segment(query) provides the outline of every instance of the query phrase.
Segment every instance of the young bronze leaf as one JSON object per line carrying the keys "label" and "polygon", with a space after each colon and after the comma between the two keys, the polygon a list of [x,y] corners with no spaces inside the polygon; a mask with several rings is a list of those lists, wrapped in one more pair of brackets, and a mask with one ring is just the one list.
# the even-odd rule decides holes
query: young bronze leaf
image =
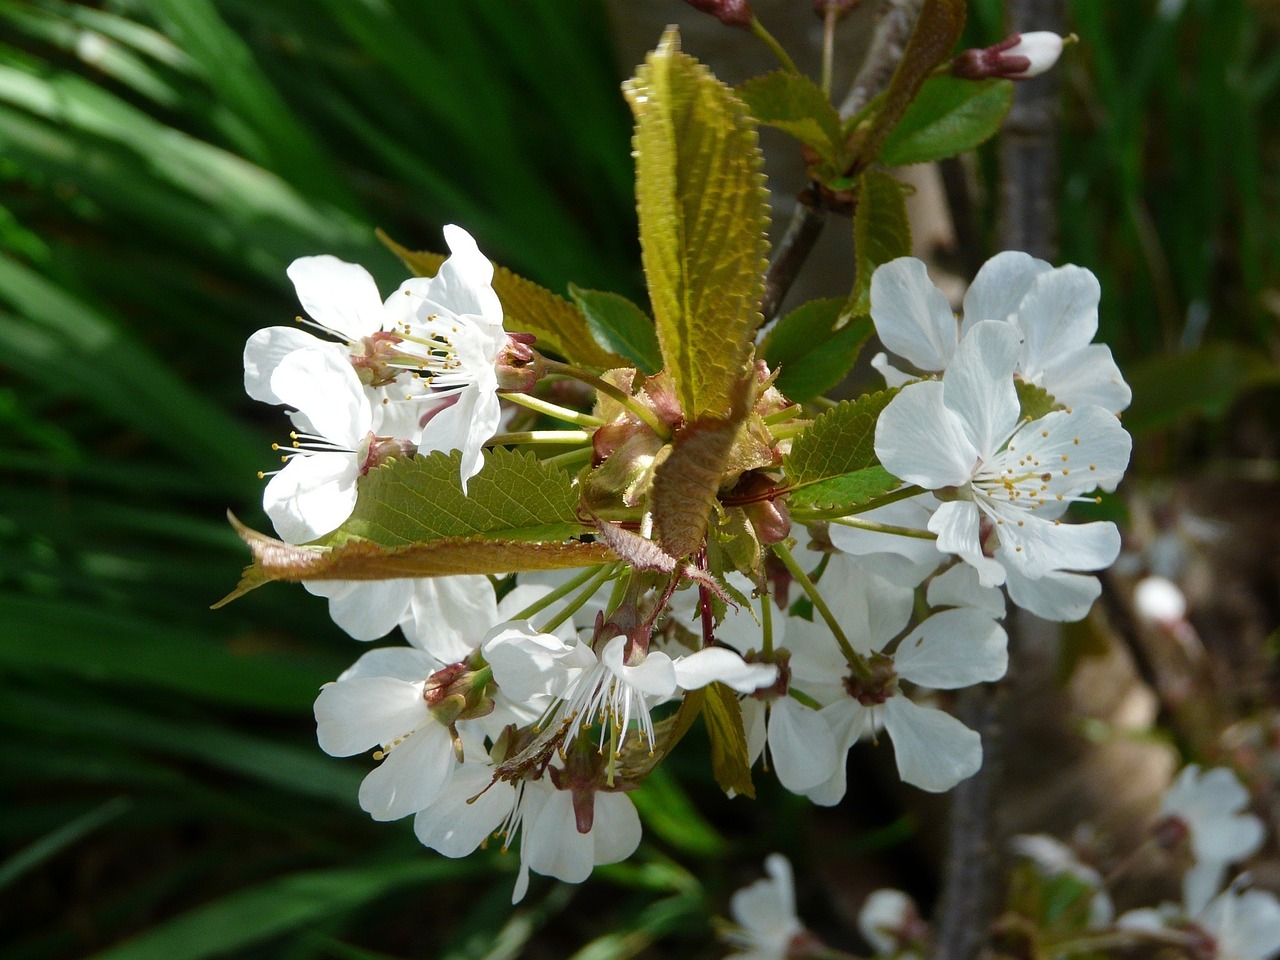
{"label": "young bronze leaf", "polygon": [[743,104],[698,61],[680,52],[678,34],[672,29],[624,89],[635,117],[634,148],[642,256],[665,368],[675,383],[682,410],[689,421],[729,415],[736,384],[749,376],[753,333],[761,321],[759,310],[767,252],[768,208],[755,122]]}
{"label": "young bronze leaf", "polygon": [[852,316],[869,316],[871,278],[876,268],[894,259],[912,254],[911,231],[905,203],[907,187],[892,176],[878,171],[866,171],[860,179],[857,206],[854,221],[854,237],[856,268],[855,283],[850,309]]}
{"label": "young bronze leaf", "polygon": [[753,798],[755,794],[751,776],[750,762],[740,702],[733,690],[716,681],[707,687],[702,712],[705,720],[711,747],[713,772],[717,782],[722,789]]}
{"label": "young bronze leaf", "polygon": [[[534,334],[538,339],[538,347],[559,354],[569,361],[601,369],[607,369],[626,365],[626,360],[602,348],[594,338],[581,311],[570,301],[500,266],[494,265],[493,287],[503,307],[504,325],[508,332],[525,332]],[[434,277],[446,257],[440,254],[410,250],[397,243],[379,229],[377,236],[405,265],[416,276]]]}
{"label": "young bronze leaf", "polygon": [[746,383],[740,383],[728,418],[704,417],[680,428],[673,439],[672,452],[655,470],[651,496],[655,539],[668,554],[678,558],[690,556],[702,548],[711,512],[741,429],[749,391]]}
{"label": "young bronze leaf", "polygon": [[231,522],[254,556],[254,563],[245,569],[236,589],[212,606],[220,607],[262,585],[273,581],[354,580],[374,580],[473,574],[501,574],[510,572],[560,569],[598,564],[617,559],[603,544],[574,541],[547,543],[516,542],[478,537],[455,537],[391,548],[368,540],[351,539],[339,546],[290,545],[248,528],[231,516]]}
{"label": "young bronze leaf", "polygon": [[854,401],[843,401],[816,418],[808,429],[794,440],[792,448],[783,461],[790,488],[797,489],[861,470],[877,463],[874,448],[875,427],[879,414],[897,392],[891,389],[866,395]]}
{"label": "young bronze leaf", "polygon": [[392,461],[371,471],[359,481],[357,506],[349,519],[322,542],[333,546],[353,537],[391,546],[481,535],[511,541],[554,541],[591,531],[577,517],[578,494],[571,475],[528,454],[498,448],[488,451],[481,472],[470,479],[466,495],[462,491],[459,478],[460,454],[456,451]]}

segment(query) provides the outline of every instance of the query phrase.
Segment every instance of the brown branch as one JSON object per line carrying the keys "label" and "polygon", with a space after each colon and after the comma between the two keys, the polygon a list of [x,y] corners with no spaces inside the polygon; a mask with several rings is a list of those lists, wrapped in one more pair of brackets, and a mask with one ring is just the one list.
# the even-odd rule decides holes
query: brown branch
{"label": "brown branch", "polygon": [[[1005,683],[972,688],[961,695],[958,710],[960,718],[983,734],[985,763],[975,776],[958,787],[953,795],[941,908],[935,926],[936,950],[934,960],[976,960],[985,948],[998,900],[1000,848],[996,806],[1003,755],[1008,746],[999,733],[998,714]],[[1052,70],[1038,78],[1018,84],[1013,107],[999,140],[1001,172],[998,200],[998,238],[1001,249],[1020,249],[1045,259],[1052,259],[1057,247],[1058,177],[1058,71]],[[1005,0],[1009,33],[1046,30],[1062,33],[1065,0]],[[1018,616],[1008,618],[1010,671],[1017,672],[1023,653],[1017,630]]]}
{"label": "brown branch", "polygon": [[[847,117],[857,112],[874,96],[887,86],[900,60],[924,0],[886,0],[866,56],[840,108],[841,115]],[[810,187],[801,194],[785,234],[779,242],[766,274],[761,309],[766,324],[775,317],[822,232],[828,217],[828,209],[824,202],[824,192]]]}

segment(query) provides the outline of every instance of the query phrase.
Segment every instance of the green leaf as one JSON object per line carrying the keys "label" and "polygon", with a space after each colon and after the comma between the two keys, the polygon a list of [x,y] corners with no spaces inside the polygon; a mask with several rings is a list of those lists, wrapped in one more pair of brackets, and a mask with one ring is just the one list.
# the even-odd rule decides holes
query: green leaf
{"label": "green leaf", "polygon": [[686,419],[730,416],[738,384],[749,378],[753,333],[761,321],[759,310],[767,255],[768,204],[755,123],[743,104],[698,61],[680,52],[678,34],[671,29],[624,90],[635,117],[636,187],[643,261],[665,369],[671,375]]}
{"label": "green leaf", "polygon": [[[503,307],[505,328],[510,332],[525,332],[534,334],[538,338],[540,348],[549,349],[570,361],[602,369],[624,366],[626,362],[623,358],[601,347],[596,341],[581,310],[568,300],[498,265],[494,265],[493,287]],[[434,277],[448,256],[424,251],[414,251],[400,245],[379,229],[376,235],[405,265],[415,276]]]}
{"label": "green leaf", "polygon": [[0,864],[0,890],[6,887],[43,863],[128,810],[131,804],[127,797],[119,796],[86,812],[10,856]]}
{"label": "green leaf", "polygon": [[194,960],[225,955],[363,906],[400,887],[434,884],[462,878],[490,868],[484,862],[418,858],[407,862],[393,862],[353,868],[318,870],[292,874],[238,892],[170,919],[117,946],[93,955],[92,960]]}
{"label": "green leaf", "polygon": [[1133,390],[1133,404],[1122,416],[1126,427],[1134,433],[1165,428],[1191,417],[1221,418],[1239,397],[1252,390],[1280,383],[1280,367],[1258,350],[1226,342],[1210,342],[1190,353],[1164,354],[1148,358],[1127,372],[1127,378]]}
{"label": "green leaf", "polygon": [[781,129],[814,150],[834,166],[841,166],[845,149],[840,117],[828,98],[814,82],[803,75],[780,70],[746,81],[735,90],[759,123]]}
{"label": "green leaf", "polygon": [[784,461],[784,471],[793,490],[862,470],[877,463],[874,447],[875,428],[880,413],[897,392],[892,389],[862,396],[855,401],[843,401],[816,418],[807,430],[796,438]]}
{"label": "green leaf", "polygon": [[[62,600],[40,599],[0,595],[0,621],[10,626],[0,632],[0,667],[54,672],[165,689],[188,697],[275,712],[294,713],[309,711],[319,685],[333,677],[343,664],[310,656],[243,652],[195,631]],[[32,630],[12,626],[32,624]]]}
{"label": "green leaf", "polygon": [[1058,408],[1057,402],[1048,392],[1041,387],[1022,380],[1016,380],[1015,385],[1020,407],[1020,415],[1023,420],[1036,420]]}
{"label": "green leaf", "polygon": [[897,166],[935,161],[971,150],[996,134],[1013,103],[1013,82],[1005,79],[990,79],[976,82],[947,76],[937,76],[926,81],[900,121],[885,140],[879,158],[885,164]]}
{"label": "green leaf", "polygon": [[654,769],[644,780],[640,787],[629,794],[647,828],[680,851],[697,856],[716,857],[723,855],[726,849],[726,841],[702,815],[676,780],[667,772],[667,768],[661,766]]}
{"label": "green leaf", "polygon": [[868,126],[856,133],[856,157],[851,170],[855,173],[867,168],[879,158],[884,142],[903,116],[934,69],[945,60],[962,34],[967,11],[965,0],[925,0],[919,16],[896,69]]}
{"label": "green leaf", "polygon": [[808,402],[838,384],[853,366],[874,329],[869,317],[856,317],[840,326],[840,321],[846,317],[848,301],[840,297],[810,301],[783,317],[770,331],[761,345],[760,354],[771,368],[780,370],[775,384],[786,397],[800,403]]}
{"label": "green leaf", "polygon": [[481,472],[469,480],[465,494],[460,483],[460,451],[394,460],[373,470],[359,481],[357,504],[350,518],[324,540],[328,544],[339,544],[353,537],[392,547],[443,539],[479,536],[510,541],[558,541],[588,530],[577,518],[578,494],[572,475],[527,453],[498,448],[487,450]]}
{"label": "green leaf", "polygon": [[661,369],[662,357],[653,320],[638,306],[623,296],[608,292],[584,290],[570,283],[570,295],[585,317],[589,328],[598,343],[605,349],[626,359],[647,375],[653,375]]}
{"label": "green leaf", "polygon": [[789,503],[792,507],[821,511],[847,512],[851,508],[865,504],[902,486],[902,482],[878,464],[857,471],[840,475],[802,488],[790,497]]}
{"label": "green leaf", "polygon": [[496,539],[486,536],[448,538],[390,548],[369,540],[350,539],[338,547],[290,545],[245,527],[232,517],[232,524],[253,553],[254,563],[243,571],[240,582],[232,592],[212,605],[215,610],[263,585],[275,581],[298,582],[313,580],[377,580],[469,574],[500,575],[513,572],[563,569],[600,564],[619,559],[603,544],[575,541],[545,543]]}
{"label": "green leaf", "polygon": [[721,789],[754,798],[755,792],[751,777],[750,763],[741,708],[737,695],[732,689],[718,681],[705,688],[707,693],[703,706],[703,713],[711,745],[713,774]]}
{"label": "green leaf", "polygon": [[912,254],[911,231],[905,203],[907,187],[893,177],[878,171],[866,171],[860,179],[854,225],[856,272],[851,312],[858,317],[869,316],[871,279],[877,267],[894,259]]}

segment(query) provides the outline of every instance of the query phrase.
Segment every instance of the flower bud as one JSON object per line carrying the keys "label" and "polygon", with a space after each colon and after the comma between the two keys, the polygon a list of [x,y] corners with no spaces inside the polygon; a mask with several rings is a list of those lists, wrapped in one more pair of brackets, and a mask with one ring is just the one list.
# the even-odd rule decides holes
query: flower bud
{"label": "flower bud", "polygon": [[506,392],[523,393],[529,391],[542,376],[543,366],[540,355],[531,347],[537,338],[533,335],[526,333],[508,333],[506,344],[498,355],[495,366],[499,390]]}
{"label": "flower bud", "polygon": [[748,28],[755,16],[749,0],[686,0],[693,8],[716,17],[725,25]]}
{"label": "flower bud", "polygon": [[984,49],[971,49],[963,51],[952,60],[951,71],[953,75],[964,79],[979,80],[993,77],[1020,80],[1033,78],[1052,68],[1060,56],[1064,46],[1064,38],[1052,32],[1038,31],[1024,34],[1014,34],[1000,43]]}

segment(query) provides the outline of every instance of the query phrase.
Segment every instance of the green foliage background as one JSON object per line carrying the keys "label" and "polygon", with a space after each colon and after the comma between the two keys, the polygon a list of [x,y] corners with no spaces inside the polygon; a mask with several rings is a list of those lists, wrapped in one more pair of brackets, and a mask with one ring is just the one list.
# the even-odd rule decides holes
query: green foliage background
{"label": "green foliage background", "polygon": [[[373,236],[375,225],[410,246],[440,248],[439,225],[461,222],[495,260],[563,293],[569,284],[639,296],[629,119],[602,9],[594,0],[415,2],[411,0],[104,0],[0,0],[0,745],[0,940],[6,958],[391,957],[627,957],[673,936],[657,955],[714,956],[708,917],[773,848],[808,861],[801,839],[812,819],[804,804],[764,784],[757,805],[723,800],[694,761],[637,796],[648,830],[639,856],[579,889],[540,882],[517,914],[508,905],[514,858],[492,854],[454,863],[422,851],[406,825],[373,824],[355,806],[359,764],[329,759],[316,748],[309,710],[316,690],[360,652],[303,590],[270,586],[215,614],[206,607],[232,585],[246,554],[222,516],[227,507],[262,528],[259,482],[280,417],[242,395],[240,355],[245,336],[298,310],[283,270],[293,257],[325,251],[367,264],[388,290],[402,270]],[[1274,5],[1225,0],[1110,4],[1071,4],[1083,45],[1067,54],[1063,258],[1098,271],[1104,288],[1103,329],[1136,388],[1130,423],[1150,431],[1144,469],[1169,472],[1230,441],[1212,419],[1241,402],[1263,412],[1274,398],[1280,168],[1280,61]],[[884,828],[834,857],[909,842],[914,822],[881,810],[870,819]],[[1000,0],[978,0],[968,29],[975,44],[999,39]]]}

